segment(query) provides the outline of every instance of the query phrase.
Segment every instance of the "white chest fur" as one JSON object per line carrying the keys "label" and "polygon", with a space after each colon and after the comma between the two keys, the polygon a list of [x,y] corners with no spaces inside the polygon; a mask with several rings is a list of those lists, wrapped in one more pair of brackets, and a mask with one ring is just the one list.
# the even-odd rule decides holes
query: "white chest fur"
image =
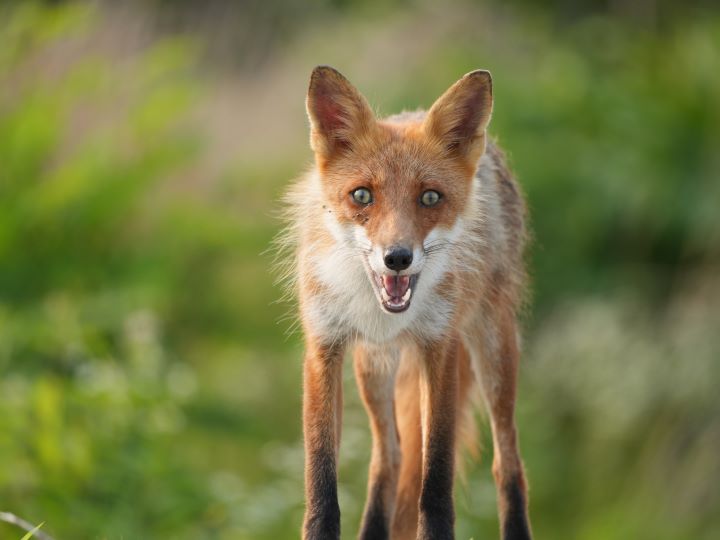
{"label": "white chest fur", "polygon": [[357,338],[372,343],[385,343],[405,333],[431,339],[443,333],[449,321],[452,307],[450,302],[434,292],[429,279],[424,281],[421,272],[411,305],[406,312],[398,313],[388,313],[384,311],[377,299],[363,263],[361,251],[352,245],[352,230],[343,231],[336,224],[331,232],[335,241],[333,246],[307,255],[315,278],[324,286],[324,293],[305,300],[304,308],[305,314],[312,328],[321,335],[329,339]]}

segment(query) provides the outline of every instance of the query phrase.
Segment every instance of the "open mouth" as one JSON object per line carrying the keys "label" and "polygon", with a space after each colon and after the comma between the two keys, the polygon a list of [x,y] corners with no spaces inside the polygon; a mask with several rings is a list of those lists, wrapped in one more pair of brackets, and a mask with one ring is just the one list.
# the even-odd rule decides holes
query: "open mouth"
{"label": "open mouth", "polygon": [[413,292],[418,278],[418,274],[408,275],[379,275],[374,272],[372,273],[379,291],[379,298],[382,306],[388,311],[392,313],[401,313],[409,308]]}

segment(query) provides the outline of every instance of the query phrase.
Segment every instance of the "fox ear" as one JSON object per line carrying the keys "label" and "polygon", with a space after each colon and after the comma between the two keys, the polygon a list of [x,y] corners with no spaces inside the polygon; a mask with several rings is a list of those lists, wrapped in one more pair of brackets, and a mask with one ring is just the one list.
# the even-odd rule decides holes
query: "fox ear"
{"label": "fox ear", "polygon": [[447,150],[470,162],[473,166],[484,152],[487,126],[490,120],[493,102],[492,93],[492,79],[490,73],[484,70],[476,70],[465,75],[445,92],[432,106],[424,122],[424,129],[427,134],[444,144]]}
{"label": "fox ear", "polygon": [[318,66],[313,70],[310,81],[306,104],[311,126],[311,146],[319,158],[328,159],[339,153],[352,148],[356,142],[374,126],[375,119],[371,109],[364,97],[358,92],[346,78],[333,68],[326,66]]}

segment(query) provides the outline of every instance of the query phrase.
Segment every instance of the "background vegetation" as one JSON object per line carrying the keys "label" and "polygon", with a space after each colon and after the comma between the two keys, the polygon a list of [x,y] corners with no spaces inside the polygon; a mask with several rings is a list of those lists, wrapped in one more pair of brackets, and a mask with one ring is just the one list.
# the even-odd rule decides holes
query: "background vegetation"
{"label": "background vegetation", "polygon": [[[264,251],[280,225],[274,214],[282,188],[310,162],[303,103],[308,74],[314,65],[327,62],[345,72],[383,113],[428,106],[454,79],[479,66],[494,73],[496,107],[491,129],[508,152],[530,202],[535,239],[529,258],[535,298],[527,319],[519,411],[521,439],[531,487],[531,514],[538,539],[716,539],[720,533],[720,272],[720,10],[711,2],[549,2],[380,2],[199,2],[187,0],[139,3],[13,2],[0,5],[0,510],[15,512],[59,539],[104,538],[295,539],[302,516],[302,454],[300,438],[300,340],[283,317],[292,306],[280,305]],[[369,447],[367,424],[349,373],[340,487],[344,538],[354,538],[363,502]],[[484,428],[485,455],[457,488],[458,538],[497,537],[488,433]],[[20,531],[0,522],[0,538],[20,538]]]}

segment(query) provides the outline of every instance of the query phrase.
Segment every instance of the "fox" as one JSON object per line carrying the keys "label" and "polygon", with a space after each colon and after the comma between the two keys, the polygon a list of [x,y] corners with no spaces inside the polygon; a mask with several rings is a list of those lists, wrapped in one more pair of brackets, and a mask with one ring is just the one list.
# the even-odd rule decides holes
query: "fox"
{"label": "fox", "polygon": [[370,423],[372,442],[366,501],[358,537],[363,540],[405,539],[442,540],[454,538],[455,516],[453,494],[458,449],[465,438],[474,439],[474,403],[485,403],[493,439],[492,470],[497,490],[500,533],[504,540],[531,539],[526,478],[520,454],[514,413],[520,349],[519,317],[524,304],[527,278],[523,257],[528,240],[526,203],[501,149],[487,132],[493,108],[492,75],[484,69],[465,74],[427,109],[378,118],[363,95],[336,69],[321,65],[312,70],[306,101],[314,163],[307,173],[291,184],[284,197],[288,223],[283,242],[291,249],[289,273],[304,338],[303,381],[303,418],[305,506],[301,537],[306,540],[339,539],[341,529],[337,487],[343,400],[342,375],[345,353],[351,350],[355,377]]}

